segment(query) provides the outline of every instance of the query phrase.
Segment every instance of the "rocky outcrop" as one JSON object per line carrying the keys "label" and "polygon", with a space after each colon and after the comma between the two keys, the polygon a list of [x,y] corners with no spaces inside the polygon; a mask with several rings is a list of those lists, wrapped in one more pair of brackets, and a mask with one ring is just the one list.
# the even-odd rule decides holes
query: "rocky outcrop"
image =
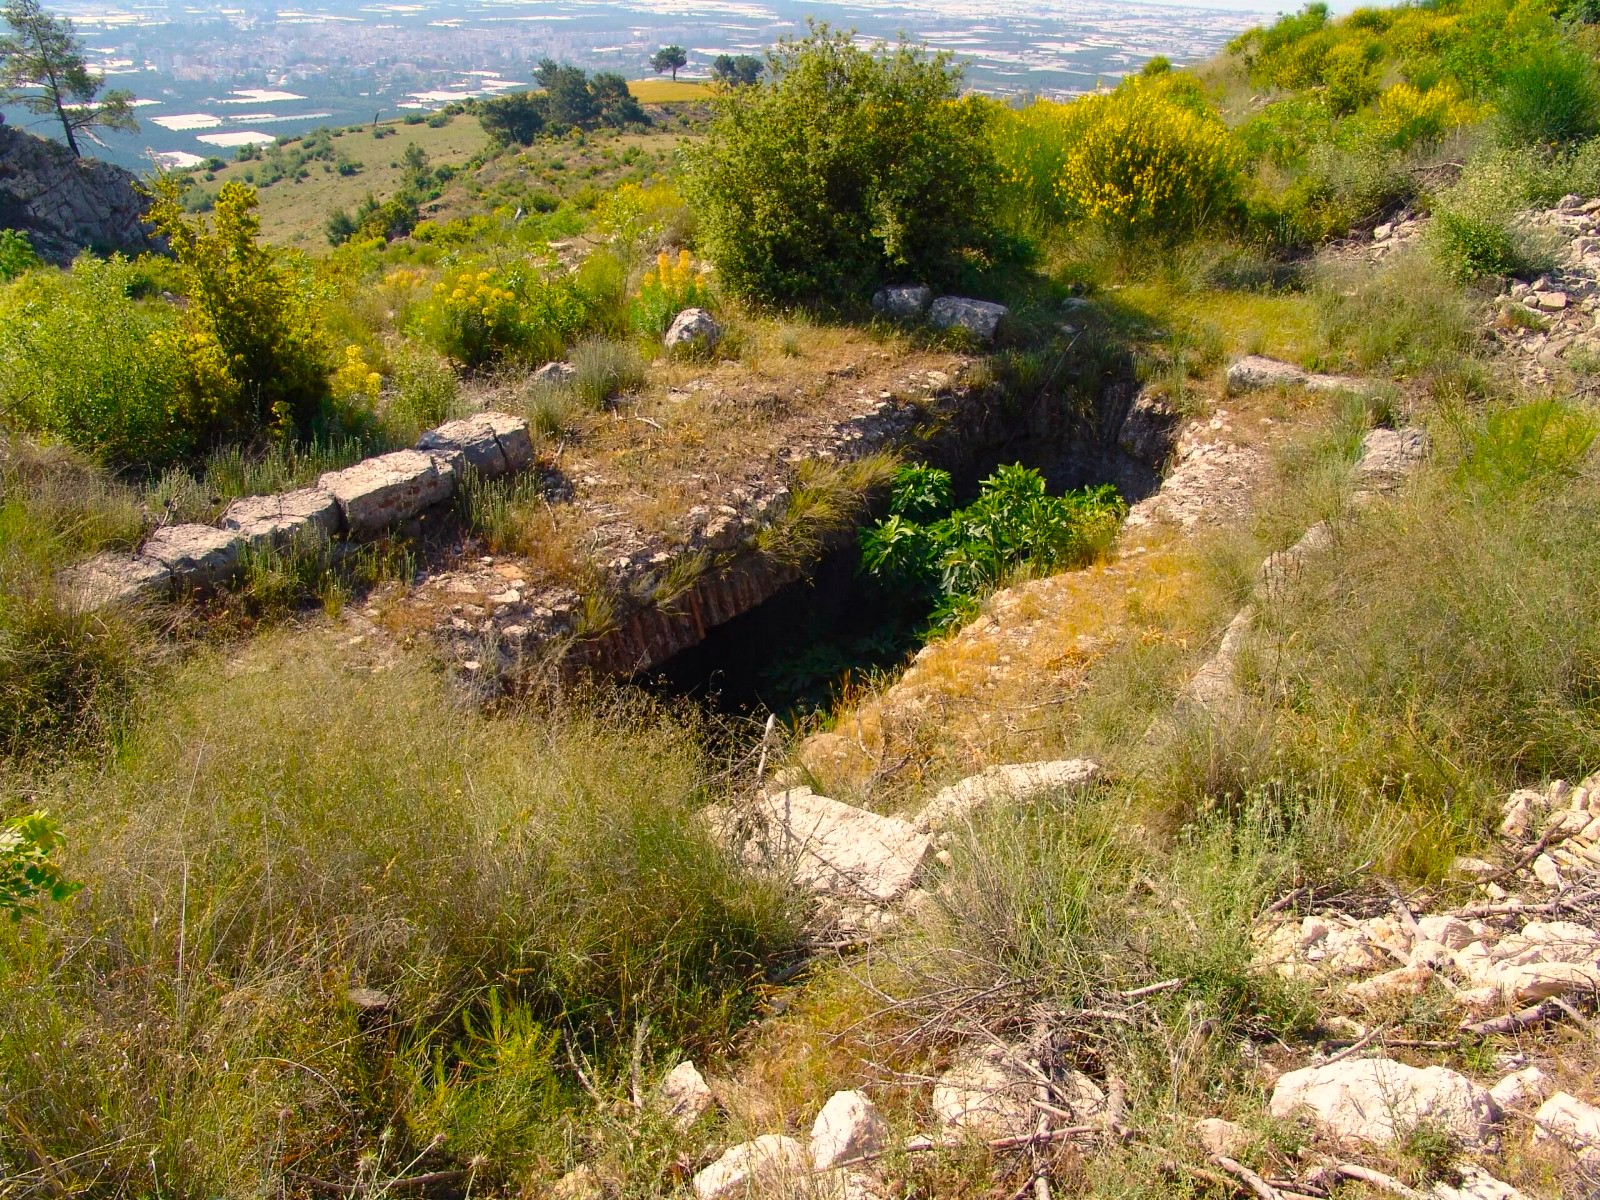
{"label": "rocky outcrop", "polygon": [[141,222],[148,202],[137,192],[135,177],[125,169],[90,158],[77,159],[66,146],[0,123],[0,229],[16,229],[26,234],[40,258],[65,266],[81,251],[138,253],[159,249],[159,244]]}
{"label": "rocky outcrop", "polygon": [[1386,1145],[1423,1124],[1446,1131],[1468,1144],[1480,1144],[1492,1133],[1500,1112],[1489,1092],[1457,1072],[1441,1067],[1418,1068],[1393,1060],[1376,1058],[1325,1065],[1288,1072],[1277,1081],[1269,1104],[1272,1116],[1282,1119],[1306,1112],[1336,1141]]}
{"label": "rocky outcrop", "polygon": [[1243,392],[1273,388],[1303,388],[1316,391],[1360,391],[1364,385],[1362,380],[1352,377],[1309,372],[1295,365],[1261,356],[1253,355],[1238,360],[1228,367],[1226,377],[1228,387],[1231,392]]}

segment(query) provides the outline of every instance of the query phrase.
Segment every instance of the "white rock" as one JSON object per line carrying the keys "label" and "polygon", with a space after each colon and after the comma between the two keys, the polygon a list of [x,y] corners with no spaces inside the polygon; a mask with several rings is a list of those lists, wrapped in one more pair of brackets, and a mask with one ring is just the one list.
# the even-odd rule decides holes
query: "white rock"
{"label": "white rock", "polygon": [[1242,1126],[1234,1122],[1219,1118],[1204,1118],[1195,1122],[1195,1131],[1201,1144],[1208,1153],[1235,1158],[1247,1147],[1251,1139],[1248,1131]]}
{"label": "white rock", "polygon": [[742,816],[755,830],[743,849],[747,861],[775,861],[787,865],[796,881],[817,893],[886,903],[899,897],[912,885],[931,846],[931,838],[904,821],[854,808],[800,787],[761,796]]}
{"label": "white rock", "polygon": [[1320,391],[1361,390],[1363,381],[1350,377],[1312,373],[1292,364],[1258,355],[1250,355],[1231,364],[1226,373],[1227,388],[1234,393],[1273,388],[1299,387]]}
{"label": "white rock", "polygon": [[1398,968],[1359,982],[1348,984],[1345,990],[1347,996],[1364,1004],[1377,1004],[1401,997],[1421,995],[1435,975],[1433,969],[1424,965],[1413,965]]}
{"label": "white rock", "polygon": [[1530,789],[1523,789],[1512,793],[1503,804],[1501,825],[1499,830],[1502,836],[1518,840],[1524,840],[1530,833],[1535,805],[1542,806],[1543,797]]}
{"label": "white rock", "polygon": [[[1038,1115],[1032,1104],[1036,1088],[1035,1077],[1021,1062],[1022,1051],[985,1045],[964,1047],[933,1088],[932,1107],[941,1124],[951,1131],[970,1131],[988,1137],[1014,1136],[1030,1132]],[[1088,1076],[1074,1070],[1051,1084],[1057,1103],[1071,1112],[1078,1123],[1091,1123],[1104,1115],[1107,1101],[1103,1092]]]}
{"label": "white rock", "polygon": [[1397,487],[1427,454],[1428,442],[1426,435],[1419,429],[1409,427],[1398,430],[1373,429],[1363,439],[1361,453],[1354,472],[1358,487],[1382,491]]}
{"label": "white rock", "polygon": [[281,545],[300,533],[310,531],[329,537],[339,532],[340,514],[336,500],[330,493],[318,488],[304,488],[284,493],[237,499],[230,503],[219,522],[221,528],[235,531],[253,546],[268,544]]}
{"label": "white rock", "polygon": [[1099,765],[1085,758],[992,766],[936,793],[914,820],[915,828],[926,832],[960,822],[985,805],[1003,801],[1026,802],[1044,795],[1089,785],[1100,773]]}
{"label": "white rock", "polygon": [[1410,954],[1410,965],[1414,967],[1423,967],[1440,970],[1454,964],[1452,950],[1443,943],[1424,938],[1413,945]]}
{"label": "white rock", "polygon": [[550,1200],[603,1200],[605,1193],[598,1174],[590,1164],[583,1164],[564,1175],[552,1185],[548,1194]]}
{"label": "white rock", "polygon": [[929,322],[939,329],[964,328],[983,341],[992,340],[1002,319],[1008,315],[1009,310],[1001,304],[961,297],[943,296],[933,301],[929,311]]}
{"label": "white rock", "polygon": [[1445,1129],[1472,1145],[1489,1136],[1500,1114],[1488,1092],[1459,1073],[1440,1067],[1416,1068],[1393,1060],[1378,1058],[1343,1062],[1289,1072],[1278,1078],[1270,1102],[1271,1115],[1283,1119],[1304,1108],[1332,1135],[1341,1140],[1385,1145],[1423,1122]]}
{"label": "white rock", "polygon": [[658,1111],[680,1131],[688,1130],[714,1103],[714,1096],[707,1082],[692,1062],[685,1061],[676,1065],[663,1079],[657,1091],[655,1102]]}
{"label": "white rock", "polygon": [[1579,990],[1592,991],[1600,987],[1600,967],[1562,962],[1536,962],[1500,968],[1495,984],[1502,999],[1507,1002],[1530,1003]]}
{"label": "white rock", "polygon": [[920,319],[928,309],[932,300],[932,292],[927,286],[892,286],[880,289],[874,294],[871,303],[874,310],[896,319],[905,320]]}
{"label": "white rock", "polygon": [[810,1174],[809,1157],[796,1139],[778,1135],[764,1135],[751,1141],[732,1146],[715,1162],[706,1167],[694,1176],[693,1185],[698,1200],[723,1200],[727,1198],[747,1196],[762,1185],[782,1187],[785,1182],[798,1180]]}
{"label": "white rock", "polygon": [[700,308],[688,308],[678,313],[672,322],[663,339],[664,346],[669,350],[685,348],[701,351],[709,350],[721,342],[722,328],[707,310]]}
{"label": "white rock", "polygon": [[344,470],[323,474],[317,487],[332,494],[338,502],[347,530],[358,534],[375,533],[449,499],[456,485],[455,472],[449,459],[415,450],[402,450],[368,459]]}
{"label": "white rock", "polygon": [[838,1091],[826,1103],[813,1124],[810,1139],[810,1150],[813,1166],[818,1171],[825,1171],[879,1153],[888,1143],[890,1128],[872,1101],[860,1090]]}
{"label": "white rock", "polygon": [[166,594],[172,586],[172,572],[167,566],[149,559],[108,550],[59,572],[58,581],[74,605],[85,611],[136,603]]}
{"label": "white rock", "polygon": [[1526,1200],[1522,1192],[1490,1175],[1475,1164],[1464,1162],[1454,1164],[1454,1169],[1461,1179],[1457,1185],[1435,1182],[1427,1194],[1431,1200]]}
{"label": "white rock", "polygon": [[1582,1101],[1566,1092],[1556,1092],[1534,1114],[1534,1141],[1555,1140],[1576,1152],[1600,1153],[1600,1108]]}
{"label": "white rock", "polygon": [[1565,881],[1555,861],[1547,854],[1541,854],[1533,861],[1532,870],[1536,879],[1545,886],[1553,890],[1559,890],[1565,887]]}
{"label": "white rock", "polygon": [[1560,311],[1568,308],[1569,298],[1565,292],[1558,291],[1540,292],[1537,298],[1539,308],[1546,311]]}
{"label": "white rock", "polygon": [[225,582],[238,570],[244,539],[238,532],[199,524],[180,524],[156,529],[140,549],[139,557],[161,564],[169,570],[175,582],[181,585],[209,587]]}
{"label": "white rock", "polygon": [[575,377],[577,373],[576,369],[571,363],[563,361],[553,361],[545,364],[532,373],[531,380],[536,383],[545,384],[562,384]]}
{"label": "white rock", "polygon": [[1504,1077],[1489,1090],[1490,1096],[1502,1110],[1514,1109],[1542,1101],[1550,1092],[1551,1078],[1537,1066],[1530,1066]]}
{"label": "white rock", "polygon": [[1417,918],[1417,925],[1424,938],[1430,941],[1440,943],[1451,950],[1458,950],[1477,940],[1477,936],[1465,922],[1455,916],[1425,916]]}

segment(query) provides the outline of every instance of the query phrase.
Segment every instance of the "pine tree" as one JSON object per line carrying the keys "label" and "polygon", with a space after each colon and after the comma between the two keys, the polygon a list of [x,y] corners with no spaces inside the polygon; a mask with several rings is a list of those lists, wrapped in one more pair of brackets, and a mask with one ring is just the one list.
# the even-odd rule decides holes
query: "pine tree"
{"label": "pine tree", "polygon": [[105,78],[91,74],[83,57],[82,46],[69,19],[52,17],[36,0],[9,0],[1,14],[14,32],[0,39],[0,101],[20,103],[33,113],[58,117],[73,154],[82,157],[77,135],[81,133],[96,141],[96,129],[138,130],[132,109],[132,92],[112,89],[96,100]]}

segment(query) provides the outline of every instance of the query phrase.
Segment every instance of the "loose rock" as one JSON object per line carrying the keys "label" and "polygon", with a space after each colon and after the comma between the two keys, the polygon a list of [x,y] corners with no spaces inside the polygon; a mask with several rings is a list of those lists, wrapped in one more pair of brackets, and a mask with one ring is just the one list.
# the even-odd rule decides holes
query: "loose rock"
{"label": "loose rock", "polygon": [[690,308],[682,311],[674,318],[663,339],[664,346],[669,350],[686,349],[698,351],[707,351],[715,347],[721,340],[723,330],[709,312],[701,308]]}
{"label": "loose rock", "polygon": [[1556,1092],[1534,1114],[1534,1141],[1555,1140],[1588,1160],[1600,1160],[1600,1108],[1582,1101],[1566,1092]]}
{"label": "loose rock", "polygon": [[753,1188],[766,1184],[778,1184],[809,1174],[809,1156],[796,1139],[778,1135],[764,1135],[751,1141],[732,1146],[716,1161],[694,1176],[693,1185],[698,1200],[722,1200],[726,1198],[747,1196]]}
{"label": "loose rock", "polygon": [[873,295],[871,303],[874,310],[897,320],[919,320],[927,311],[932,301],[932,290],[925,286],[915,285],[911,286],[892,286],[880,289]]}
{"label": "loose rock", "polygon": [[1500,1113],[1489,1092],[1458,1073],[1442,1067],[1417,1068],[1390,1059],[1376,1058],[1336,1063],[1288,1072],[1278,1079],[1269,1104],[1273,1117],[1285,1118],[1300,1110],[1307,1110],[1329,1134],[1340,1140],[1384,1145],[1424,1122],[1451,1132],[1469,1144],[1478,1144],[1490,1135]]}
{"label": "loose rock", "polygon": [[938,792],[915,818],[914,825],[918,830],[927,831],[950,826],[966,819],[983,806],[998,802],[1026,802],[1044,795],[1086,786],[1096,780],[1100,766],[1086,758],[993,766]]}
{"label": "loose rock", "polygon": [[879,1153],[888,1143],[890,1129],[872,1101],[862,1092],[853,1090],[836,1092],[824,1106],[811,1128],[810,1151],[814,1168],[821,1172]]}
{"label": "loose rock", "polygon": [[933,301],[929,310],[929,322],[939,329],[964,328],[982,341],[993,340],[1000,322],[1010,313],[1006,306],[991,302],[951,296],[944,296]]}
{"label": "loose rock", "polygon": [[688,1129],[714,1105],[714,1095],[704,1078],[692,1062],[684,1061],[675,1066],[664,1078],[657,1091],[656,1104],[658,1109],[680,1132]]}

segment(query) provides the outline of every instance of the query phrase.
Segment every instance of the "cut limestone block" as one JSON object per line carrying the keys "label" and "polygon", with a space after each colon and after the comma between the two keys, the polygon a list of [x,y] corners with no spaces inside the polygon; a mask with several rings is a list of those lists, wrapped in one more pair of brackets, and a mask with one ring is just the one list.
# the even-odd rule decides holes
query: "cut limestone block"
{"label": "cut limestone block", "polygon": [[340,515],[337,503],[330,493],[318,488],[305,488],[285,493],[237,499],[230,503],[219,523],[222,529],[237,531],[250,546],[283,545],[298,534],[313,532],[331,537],[339,531]]}
{"label": "cut limestone block", "polygon": [[423,434],[417,444],[417,449],[447,457],[457,469],[469,467],[486,477],[495,477],[524,469],[531,464],[533,456],[532,444],[526,421],[503,413],[484,412],[465,419],[449,422]]}
{"label": "cut limestone block", "polygon": [[1360,391],[1364,386],[1363,381],[1353,377],[1312,373],[1292,364],[1252,354],[1229,365],[1226,375],[1227,388],[1233,392],[1244,392],[1279,387],[1298,387],[1319,391]]}
{"label": "cut limestone block", "polygon": [[244,539],[239,532],[200,524],[187,523],[160,528],[150,535],[140,552],[140,557],[162,564],[171,572],[174,583],[180,586],[209,587],[226,582],[238,569]]}
{"label": "cut limestone block", "polygon": [[1008,307],[996,303],[953,296],[943,296],[933,301],[929,311],[929,322],[938,329],[964,328],[982,341],[992,341],[1002,319],[1008,315]]}
{"label": "cut limestone block", "polygon": [[447,458],[413,450],[402,450],[368,459],[340,471],[323,474],[317,486],[335,496],[347,529],[354,534],[373,534],[449,499],[455,487],[455,470]]}
{"label": "cut limestone block", "polygon": [[1429,447],[1425,432],[1419,429],[1407,427],[1399,430],[1374,429],[1363,438],[1361,455],[1354,472],[1358,486],[1382,491],[1396,488],[1425,456]]}
{"label": "cut limestone block", "polygon": [[90,611],[113,606],[131,604],[166,594],[172,586],[172,572],[166,565],[146,558],[107,550],[61,572],[59,582],[76,607]]}

